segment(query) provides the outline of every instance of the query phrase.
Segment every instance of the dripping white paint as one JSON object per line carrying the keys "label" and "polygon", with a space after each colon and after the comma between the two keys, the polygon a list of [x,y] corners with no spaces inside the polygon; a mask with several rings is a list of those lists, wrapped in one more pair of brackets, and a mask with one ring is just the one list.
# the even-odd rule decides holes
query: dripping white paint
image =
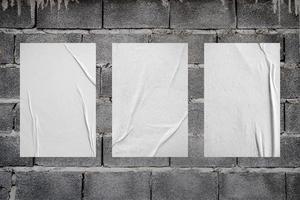
{"label": "dripping white paint", "polygon": [[[79,3],[79,0],[2,0],[1,7],[2,5],[2,10],[5,11],[8,7],[12,7],[17,6],[18,14],[19,16],[21,13],[21,6],[23,3],[29,5],[30,5],[31,11],[31,16],[34,17],[35,4],[36,6],[37,4],[37,8],[43,9],[48,6],[52,7],[51,8],[51,9],[56,6],[59,11],[63,5],[67,10],[69,2],[72,2]],[[288,12],[290,13],[294,12],[292,10],[292,5],[294,2],[294,11],[295,15],[298,15],[300,11],[300,0],[288,0]],[[280,13],[281,4],[283,4],[285,0],[272,0],[273,8],[275,14],[278,10]],[[224,6],[226,2],[226,0],[220,0],[220,6]],[[168,3],[167,4],[166,0],[160,0],[162,1],[162,5],[166,7]],[[256,0],[255,3],[259,3],[259,0]],[[179,0],[178,1],[182,2],[185,0]]]}

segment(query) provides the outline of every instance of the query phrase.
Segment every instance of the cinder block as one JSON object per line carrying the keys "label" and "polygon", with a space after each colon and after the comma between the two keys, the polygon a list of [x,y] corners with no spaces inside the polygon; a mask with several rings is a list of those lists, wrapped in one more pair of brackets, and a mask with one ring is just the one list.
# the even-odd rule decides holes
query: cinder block
{"label": "cinder block", "polygon": [[11,184],[11,178],[12,176],[10,172],[2,171],[0,173],[0,198],[1,200],[5,200],[9,199],[9,196]]}
{"label": "cinder block", "polygon": [[167,28],[169,25],[169,1],[153,0],[129,0],[125,1],[111,0],[104,0],[104,27],[107,28]]}
{"label": "cinder block", "polygon": [[20,43],[80,43],[81,41],[81,35],[76,33],[66,33],[50,34],[52,33],[43,34],[37,33],[39,34],[17,34],[16,37],[16,62],[19,63],[20,61]]}
{"label": "cinder block", "polygon": [[108,34],[93,34],[83,35],[83,42],[89,42],[96,43],[97,61],[98,64],[103,64],[112,63],[111,56],[112,58],[112,43],[144,43],[148,42],[148,36],[144,34],[113,34],[106,33]]}
{"label": "cinder block", "polygon": [[[0,63],[13,63],[14,59],[14,36],[15,35],[11,34],[0,33],[0,42],[1,40],[0,47]],[[3,11],[0,13],[0,17],[1,15],[1,14]],[[1,17],[0,18],[1,20]]]}
{"label": "cinder block", "polygon": [[285,177],[284,173],[257,173],[253,172],[249,173],[245,172],[246,173],[221,173],[219,176],[219,189],[220,199],[228,200],[231,199],[254,199],[275,200],[280,200],[285,199]]}
{"label": "cinder block", "polygon": [[216,35],[214,34],[200,34],[180,33],[172,33],[168,34],[152,34],[151,37],[151,42],[166,43],[188,43],[188,62],[191,63],[204,63],[204,43],[212,43],[216,42]]}
{"label": "cinder block", "polygon": [[234,33],[232,34],[220,34],[218,42],[221,43],[280,43],[280,53],[281,57],[280,60],[284,60],[283,43],[283,36],[279,34],[246,34]]}
{"label": "cinder block", "polygon": [[19,97],[20,79],[20,72],[18,68],[0,68],[0,98],[17,98]]}
{"label": "cinder block", "polygon": [[285,106],[286,106],[285,109],[286,127],[286,131],[289,133],[296,133],[300,134],[300,105],[299,103],[295,103],[291,104],[290,103],[286,103]]}
{"label": "cinder block", "polygon": [[14,108],[15,104],[11,103],[7,103],[9,104],[0,104],[0,131],[8,132],[12,131],[14,123]]}
{"label": "cinder block", "polygon": [[204,69],[202,68],[189,68],[188,71],[188,95],[190,99],[194,99],[203,98],[204,96]]}
{"label": "cinder block", "polygon": [[101,166],[102,148],[102,138],[99,136],[98,135],[96,142],[96,157],[94,158],[90,158],[86,157],[82,158],[73,158],[69,157],[63,158],[55,157],[57,158],[45,158],[39,157],[35,158],[35,164],[41,166],[45,166],[62,167],[66,166],[79,167],[99,166]]}
{"label": "cinder block", "polygon": [[300,96],[300,68],[281,68],[281,81],[280,85],[281,89],[280,92],[281,98],[296,98]]}
{"label": "cinder block", "polygon": [[121,170],[117,171],[112,169],[113,170],[109,170],[101,172],[89,172],[85,173],[84,190],[84,200],[95,200],[93,199],[110,200],[112,199],[117,200],[150,200],[150,171]]}
{"label": "cinder block", "polygon": [[101,92],[100,94],[101,90],[101,68],[98,68],[97,66],[96,71],[96,96],[98,99],[101,95],[100,96]]}
{"label": "cinder block", "polygon": [[235,165],[235,158],[208,158],[204,157],[204,142],[202,137],[194,136],[189,136],[189,153],[188,158],[171,158],[171,166],[182,167],[231,167]]}
{"label": "cinder block", "polygon": [[200,0],[202,1],[194,0],[171,0],[171,13],[170,20],[172,28],[197,28],[201,29],[218,28],[233,28],[236,26],[235,21],[235,4],[233,0],[225,0],[224,6],[220,0]]}
{"label": "cinder block", "polygon": [[285,113],[284,105],[282,102],[280,105],[280,131],[283,132],[284,130],[284,114],[285,116],[284,111]]}
{"label": "cinder block", "polygon": [[103,132],[107,133],[111,133],[112,131],[112,104],[109,102],[98,102],[96,106],[96,114],[97,132],[99,133],[103,133]]}
{"label": "cinder block", "polygon": [[20,155],[20,144],[19,137],[10,136],[4,137],[6,136],[1,136],[0,139],[0,166],[32,166],[33,162],[32,158],[21,158]]}
{"label": "cinder block", "polygon": [[49,172],[43,171],[45,172],[16,172],[16,200],[42,200],[40,199],[48,200],[53,199],[76,200],[81,200],[82,174],[78,172]]}
{"label": "cinder block", "polygon": [[20,104],[17,104],[15,107],[14,112],[15,110],[15,114],[14,118],[15,116],[14,121],[14,129],[15,131],[19,131],[20,129]]}
{"label": "cinder block", "polygon": [[103,139],[103,160],[104,166],[124,167],[137,167],[164,166],[168,166],[169,164],[169,159],[167,158],[131,158],[125,157],[127,158],[116,157],[112,158],[112,140],[110,136],[104,136]]}
{"label": "cinder block", "polygon": [[300,138],[296,137],[281,137],[281,153],[280,157],[268,158],[238,158],[238,162],[241,167],[299,167],[300,165]]}
{"label": "cinder block", "polygon": [[157,200],[190,199],[190,200],[203,199],[208,200],[213,199],[217,199],[218,195],[217,187],[218,187],[217,173],[213,172],[201,172],[200,170],[194,169],[185,170],[181,169],[167,170],[162,169],[158,170],[154,170],[152,173],[152,199]]}
{"label": "cinder block", "polygon": [[261,0],[256,2],[256,0],[245,0],[241,1],[237,1],[237,15],[238,23],[237,21],[238,28],[275,28],[279,27],[279,11],[275,12],[274,13],[272,0]]}
{"label": "cinder block", "polygon": [[102,68],[101,75],[101,94],[102,96],[106,96],[111,97],[112,95],[112,68]]}
{"label": "cinder block", "polygon": [[285,62],[290,64],[291,63],[295,63],[293,64],[300,63],[300,50],[299,46],[300,42],[299,37],[299,33],[297,34],[286,34],[284,35],[285,39]]}
{"label": "cinder block", "polygon": [[289,0],[283,0],[283,3],[279,6],[281,6],[280,17],[280,27],[285,28],[299,28],[299,15],[296,15],[295,12],[295,1],[290,1],[291,3],[291,11],[293,12],[289,12],[289,6],[288,4]]}
{"label": "cinder block", "polygon": [[195,135],[203,137],[204,129],[204,107],[203,103],[189,103],[188,106],[188,120],[189,134],[191,135]]}
{"label": "cinder block", "polygon": [[287,196],[287,200],[295,200],[300,199],[300,173],[287,173],[286,176],[286,180]]}
{"label": "cinder block", "polygon": [[82,1],[69,1],[67,9],[62,2],[59,9],[57,8],[58,4],[57,1],[54,7],[48,6],[44,8],[39,8],[37,14],[37,27],[40,28],[85,28],[83,29],[90,28],[102,28],[102,0],[86,0]]}
{"label": "cinder block", "polygon": [[[32,10],[33,17],[31,17],[31,12],[30,5],[26,4],[28,3],[24,1],[20,1],[20,12],[18,16],[18,8],[17,3],[18,2],[14,1],[15,5],[12,7],[8,6],[7,9],[3,10],[1,8],[0,15],[0,27],[3,28],[30,28],[34,26],[34,10]],[[7,3],[10,4],[10,1]],[[2,3],[4,2],[3,0]]]}

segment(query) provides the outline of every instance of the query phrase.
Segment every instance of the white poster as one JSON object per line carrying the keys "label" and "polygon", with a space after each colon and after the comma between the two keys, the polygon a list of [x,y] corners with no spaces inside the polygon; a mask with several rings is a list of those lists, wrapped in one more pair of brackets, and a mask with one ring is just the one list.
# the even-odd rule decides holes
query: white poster
{"label": "white poster", "polygon": [[112,84],[113,88],[112,95],[112,157],[186,157],[188,154],[188,45],[180,43],[151,44],[141,43],[114,43],[112,46]]}
{"label": "white poster", "polygon": [[96,49],[95,44],[40,43],[22,43],[20,49],[21,63],[20,67],[21,77],[21,85],[20,92],[21,106],[20,115],[21,119],[20,142],[20,151],[21,157],[96,157],[96,75]]}
{"label": "white poster", "polygon": [[274,43],[239,43],[234,44],[205,44],[205,48],[204,52],[205,56],[205,106],[204,133],[205,137],[204,144],[205,148],[204,151],[206,157],[276,157],[280,156],[280,44]]}

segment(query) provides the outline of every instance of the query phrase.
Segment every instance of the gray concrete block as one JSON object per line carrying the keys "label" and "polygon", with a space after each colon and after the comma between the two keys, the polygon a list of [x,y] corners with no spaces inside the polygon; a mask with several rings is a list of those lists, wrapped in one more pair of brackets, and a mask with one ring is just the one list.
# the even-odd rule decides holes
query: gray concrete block
{"label": "gray concrete block", "polygon": [[295,200],[300,199],[300,173],[287,173],[286,176],[286,184],[287,200]]}
{"label": "gray concrete block", "polygon": [[112,68],[102,68],[101,75],[101,94],[102,96],[106,96],[111,97],[112,95]]}
{"label": "gray concrete block", "polygon": [[131,170],[129,171],[127,170],[124,171],[110,170],[102,172],[88,172],[85,174],[84,189],[84,200],[97,200],[95,199],[104,200],[112,200],[110,199],[119,200],[150,200],[150,172],[146,171],[137,171]]}
{"label": "gray concrete block", "polygon": [[112,141],[111,137],[107,136],[103,136],[103,162],[104,166],[115,167],[141,167],[164,166],[168,166],[169,164],[169,159],[167,158],[151,158],[141,157],[131,158],[125,157],[127,158],[116,157],[112,157]]}
{"label": "gray concrete block", "polygon": [[20,155],[20,142],[19,137],[12,137],[8,136],[6,137],[4,136],[0,136],[0,166],[32,166],[33,162],[32,158],[21,158]]}
{"label": "gray concrete block", "polygon": [[299,46],[300,42],[299,33],[297,34],[286,34],[284,35],[285,41],[285,62],[290,64],[293,63],[300,63],[300,50]]}
{"label": "gray concrete block", "polygon": [[203,137],[204,131],[204,104],[202,103],[189,103],[188,106],[188,124],[189,134],[191,135],[195,135]]}
{"label": "gray concrete block", "polygon": [[8,132],[12,131],[14,123],[14,108],[15,104],[11,103],[7,103],[9,104],[0,104],[0,131],[7,132]]}
{"label": "gray concrete block", "polygon": [[82,167],[97,166],[101,166],[102,148],[102,138],[99,136],[98,135],[96,142],[96,156],[95,158],[85,157],[75,157],[77,158],[71,157],[63,157],[47,158],[39,157],[35,158],[35,165],[44,166],[63,167],[67,166],[76,167]]}
{"label": "gray concrete block", "polygon": [[272,0],[261,0],[256,3],[256,0],[244,0],[242,1],[237,1],[237,18],[238,20],[237,24],[239,28],[274,28],[279,27],[279,12],[274,13],[273,7]]}
{"label": "gray concrete block", "polygon": [[11,186],[11,176],[12,178],[11,172],[1,171],[0,174],[0,200],[5,200],[9,199],[9,195]]}
{"label": "gray concrete block", "polygon": [[0,98],[17,98],[19,97],[20,79],[20,70],[17,68],[0,68]]}
{"label": "gray concrete block", "polygon": [[244,167],[299,167],[300,165],[300,138],[296,137],[281,137],[281,153],[280,157],[268,158],[238,158],[238,160],[239,166]]}
{"label": "gray concrete block", "polygon": [[14,0],[15,4],[13,7],[8,6],[7,9],[3,10],[0,11],[0,27],[3,28],[32,28],[34,25],[34,9],[33,12],[33,17],[31,17],[31,12],[30,5],[26,4],[28,3],[24,1],[21,1],[20,10],[20,15],[18,15],[18,8],[16,0],[15,2]]}
{"label": "gray concrete block", "polygon": [[98,64],[103,64],[112,63],[111,57],[112,51],[112,43],[144,43],[148,42],[148,36],[144,34],[90,34],[86,35],[83,35],[83,42],[89,42],[96,43],[97,61]]}
{"label": "gray concrete block", "polygon": [[52,8],[48,6],[44,8],[38,8],[37,15],[37,27],[40,28],[85,28],[83,29],[92,28],[102,28],[102,0],[86,0],[82,1],[69,1],[67,10],[63,3],[61,5],[59,10],[57,7],[58,3]]}
{"label": "gray concrete block", "polygon": [[194,28],[198,29],[221,28],[233,28],[236,26],[235,21],[235,4],[233,0],[227,0],[223,6],[222,1],[216,0],[200,0],[202,1],[194,0],[171,0],[171,13],[170,20],[172,28]]}
{"label": "gray concrete block", "polygon": [[20,104],[18,104],[15,106],[14,113],[15,111],[14,115],[15,114],[14,118],[15,116],[14,121],[14,129],[15,131],[19,131],[20,129]]}
{"label": "gray concrete block", "polygon": [[96,128],[98,133],[103,133],[103,132],[107,133],[111,133],[112,131],[112,103],[108,102],[98,102],[96,106]]}
{"label": "gray concrete block", "polygon": [[281,68],[281,79],[280,88],[281,86],[280,92],[281,98],[296,98],[300,96],[300,68]]}
{"label": "gray concrete block", "polygon": [[219,189],[220,199],[228,200],[231,199],[254,199],[277,200],[281,200],[285,198],[285,177],[284,173],[256,173],[221,173],[219,176]]}
{"label": "gray concrete block", "polygon": [[281,57],[280,60],[284,60],[283,43],[283,36],[279,34],[247,34],[234,33],[230,34],[221,34],[219,37],[218,42],[221,43],[280,43],[280,53]]}
{"label": "gray concrete block", "polygon": [[300,105],[299,103],[295,103],[291,104],[290,103],[286,103],[285,105],[285,109],[286,127],[286,131],[289,133],[296,133],[300,134]]}
{"label": "gray concrete block", "polygon": [[[14,61],[14,36],[15,35],[11,34],[0,33],[0,42],[1,40],[0,47],[0,63],[13,63]],[[1,16],[0,18],[1,20]]]}
{"label": "gray concrete block", "polygon": [[231,167],[235,165],[235,158],[208,158],[204,157],[204,142],[203,138],[196,136],[189,136],[189,149],[188,158],[171,158],[171,166],[182,167]]}
{"label": "gray concrete block", "polygon": [[188,95],[190,99],[194,99],[203,98],[204,96],[204,69],[202,68],[189,68],[188,71]]}
{"label": "gray concrete block", "polygon": [[17,34],[16,37],[16,62],[19,63],[20,61],[20,43],[80,43],[81,41],[81,34],[73,33],[63,33],[55,34],[49,33],[43,34],[38,33],[36,34]]}
{"label": "gray concrete block", "polygon": [[151,37],[151,42],[164,43],[188,43],[188,62],[191,63],[204,63],[204,43],[212,43],[216,42],[216,35],[214,34],[198,34],[178,33],[173,33],[169,34],[152,34]]}
{"label": "gray concrete block", "polygon": [[16,200],[42,200],[40,199],[47,200],[59,199],[70,200],[81,200],[82,174],[78,172],[50,172],[45,171],[41,172],[16,172]]}
{"label": "gray concrete block", "polygon": [[102,95],[100,95],[101,89],[101,68],[98,68],[97,66],[96,71],[96,98],[98,98]]}
{"label": "gray concrete block", "polygon": [[193,200],[204,199],[208,200],[212,199],[216,200],[218,196],[217,191],[218,182],[217,184],[217,173],[213,173],[201,172],[200,170],[194,169],[184,170],[180,169],[168,170],[160,169],[162,170],[154,170],[152,173],[152,200],[173,200],[186,199]]}
{"label": "gray concrete block", "polygon": [[111,0],[104,0],[104,27],[107,28],[167,28],[169,25],[169,1],[153,0],[129,0],[125,1]]}
{"label": "gray concrete block", "polygon": [[285,127],[284,126],[284,122],[285,124],[284,119],[284,117],[285,113],[284,115],[285,110],[284,107],[285,107],[283,103],[281,103],[280,106],[280,131],[283,132]]}
{"label": "gray concrete block", "polygon": [[295,1],[291,1],[291,11],[293,12],[289,12],[289,6],[288,4],[289,0],[283,0],[283,3],[279,6],[281,6],[280,17],[280,27],[285,28],[299,28],[299,15],[296,15],[295,12]]}

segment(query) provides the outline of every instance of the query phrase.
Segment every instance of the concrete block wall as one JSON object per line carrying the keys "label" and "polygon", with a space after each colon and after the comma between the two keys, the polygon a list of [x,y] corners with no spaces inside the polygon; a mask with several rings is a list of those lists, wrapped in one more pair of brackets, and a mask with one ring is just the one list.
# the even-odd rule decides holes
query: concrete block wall
{"label": "concrete block wall", "polygon": [[[126,199],[130,200],[157,199],[276,199],[300,199],[300,65],[299,42],[299,17],[288,12],[287,0],[281,6],[281,11],[273,13],[272,0],[242,0],[225,0],[224,4],[219,0],[129,0],[125,1],[111,0],[79,0],[80,3],[70,2],[67,10],[47,7],[43,9],[34,7],[33,17],[29,6],[24,3],[21,7],[21,15],[17,16],[17,7],[10,7],[5,11],[0,11],[0,199],[59,199]],[[19,46],[20,42],[92,42],[97,44],[97,108],[97,158],[19,158],[19,137],[20,133],[19,116],[20,111],[19,88],[20,69]],[[111,79],[112,73],[111,42],[188,42],[189,49],[189,158],[112,158],[111,153],[112,88]],[[204,78],[203,52],[204,44],[210,42],[279,42],[281,46],[281,158],[204,158],[203,154]]]}

